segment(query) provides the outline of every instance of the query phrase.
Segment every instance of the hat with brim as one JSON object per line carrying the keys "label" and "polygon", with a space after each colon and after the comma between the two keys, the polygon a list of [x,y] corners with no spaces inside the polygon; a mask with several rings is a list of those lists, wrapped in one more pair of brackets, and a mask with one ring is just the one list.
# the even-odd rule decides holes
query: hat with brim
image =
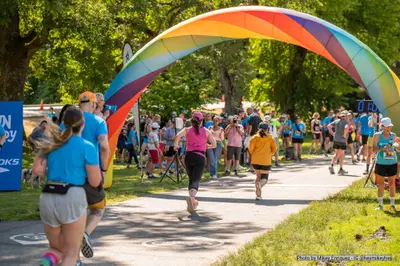
{"label": "hat with brim", "polygon": [[343,111],[340,113],[340,117],[343,117],[348,115],[348,112],[347,111]]}
{"label": "hat with brim", "polygon": [[192,114],[192,118],[195,118],[199,120],[203,120],[203,114],[200,112],[195,112]]}
{"label": "hat with brim", "polygon": [[386,117],[382,119],[380,124],[385,127],[393,127],[394,125],[392,123],[390,118]]}
{"label": "hat with brim", "polygon": [[151,125],[151,126],[153,129],[157,129],[160,128],[159,124],[155,122],[154,121]]}

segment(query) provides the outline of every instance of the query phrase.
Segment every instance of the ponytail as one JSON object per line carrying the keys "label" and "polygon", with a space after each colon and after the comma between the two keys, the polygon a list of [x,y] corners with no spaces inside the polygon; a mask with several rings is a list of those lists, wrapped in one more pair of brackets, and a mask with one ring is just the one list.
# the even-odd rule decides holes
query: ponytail
{"label": "ponytail", "polygon": [[67,128],[62,132],[58,126],[58,125],[51,123],[49,127],[50,137],[51,135],[51,141],[43,141],[39,142],[40,152],[41,155],[47,155],[51,152],[60,148],[70,139],[73,134],[77,134],[79,133],[84,122],[82,112],[78,108],[74,107],[69,107],[65,112],[64,120],[64,124]]}
{"label": "ponytail", "polygon": [[196,118],[192,118],[191,121],[192,126],[194,129],[196,134],[198,135],[200,134],[199,130],[201,123],[201,121]]}
{"label": "ponytail", "polygon": [[260,128],[258,131],[258,134],[262,137],[268,136],[267,135],[264,130]]}

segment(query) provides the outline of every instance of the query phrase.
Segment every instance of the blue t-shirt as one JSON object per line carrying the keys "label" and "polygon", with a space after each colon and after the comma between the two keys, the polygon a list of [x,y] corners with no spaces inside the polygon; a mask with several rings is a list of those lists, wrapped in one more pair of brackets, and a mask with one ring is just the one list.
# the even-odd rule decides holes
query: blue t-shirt
{"label": "blue t-shirt", "polygon": [[91,165],[98,165],[99,163],[98,155],[96,152],[95,146],[81,137],[73,135],[62,147],[51,152],[47,157],[48,172],[47,179],[51,181],[58,181],[76,185],[84,185],[86,181],[87,175],[85,167],[86,164]]}
{"label": "blue t-shirt", "polygon": [[305,130],[305,125],[303,124],[294,124],[294,122],[292,126],[293,128],[293,134],[292,138],[298,139],[302,139],[304,138],[304,134],[305,133],[301,132]]}
{"label": "blue t-shirt", "polygon": [[55,112],[51,112],[47,114],[49,115],[48,116],[49,118],[56,117],[56,113]]}
{"label": "blue t-shirt", "polygon": [[204,127],[208,129],[210,127],[214,125],[213,121],[209,121],[205,123],[204,126]]}
{"label": "blue t-shirt", "polygon": [[133,136],[134,142],[135,147],[137,144],[137,139],[136,132],[132,129],[131,129],[128,135],[127,142],[128,146],[129,144],[133,144],[132,143],[131,139]]}
{"label": "blue t-shirt", "polygon": [[325,117],[322,121],[323,128],[322,130],[323,132],[327,132],[328,130],[328,126],[332,121],[331,122],[331,118],[332,117],[329,116]]}
{"label": "blue t-shirt", "polygon": [[0,137],[1,137],[5,135],[5,131],[2,125],[0,123]]}
{"label": "blue t-shirt", "polygon": [[370,127],[368,126],[369,116],[370,115],[364,114],[359,118],[359,122],[361,125],[360,131],[361,135],[370,135]]}
{"label": "blue t-shirt", "polygon": [[292,122],[291,120],[287,120],[282,123],[284,128],[287,127],[287,129],[284,129],[283,132],[284,135],[288,135],[291,134],[292,130],[292,128],[291,128],[293,123]]}
{"label": "blue t-shirt", "polygon": [[82,137],[94,145],[96,149],[96,152],[99,153],[99,146],[98,137],[101,135],[107,135],[108,133],[107,126],[105,120],[93,114],[87,112],[83,112],[85,123],[84,128],[82,132]]}

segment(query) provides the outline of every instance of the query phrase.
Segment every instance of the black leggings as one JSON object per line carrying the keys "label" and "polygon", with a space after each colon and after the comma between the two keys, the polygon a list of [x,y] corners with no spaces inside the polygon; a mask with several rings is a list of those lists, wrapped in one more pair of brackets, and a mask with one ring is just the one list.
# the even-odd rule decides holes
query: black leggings
{"label": "black leggings", "polygon": [[189,184],[188,189],[194,189],[198,191],[199,188],[199,184],[203,174],[204,168],[205,170],[206,161],[205,157],[196,153],[188,151],[185,156],[185,164],[188,176],[189,176]]}

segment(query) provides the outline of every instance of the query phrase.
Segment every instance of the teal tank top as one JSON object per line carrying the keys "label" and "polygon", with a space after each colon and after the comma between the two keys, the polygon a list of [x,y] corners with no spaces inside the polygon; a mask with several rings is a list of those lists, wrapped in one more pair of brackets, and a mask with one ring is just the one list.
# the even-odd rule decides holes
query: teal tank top
{"label": "teal tank top", "polygon": [[[394,147],[392,146],[389,151],[379,151],[377,154],[377,159],[376,163],[382,165],[390,165],[397,164],[397,154]],[[385,139],[381,131],[379,134],[379,140],[377,144],[377,148],[382,148],[389,144],[394,144],[394,133],[390,133],[390,137]]]}

